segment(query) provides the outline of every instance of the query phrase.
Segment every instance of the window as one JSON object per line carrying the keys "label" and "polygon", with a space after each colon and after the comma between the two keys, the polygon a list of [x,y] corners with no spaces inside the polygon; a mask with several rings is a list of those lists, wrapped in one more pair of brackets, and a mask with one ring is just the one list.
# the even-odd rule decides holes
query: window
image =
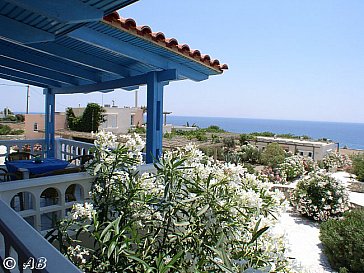
{"label": "window", "polygon": [[106,121],[102,124],[102,128],[106,129],[109,128],[117,128],[117,114],[106,114],[105,117]]}
{"label": "window", "polygon": [[134,124],[134,113],[132,113],[130,117],[130,125],[133,126]]}
{"label": "window", "polygon": [[302,156],[305,154],[301,151],[300,154]]}
{"label": "window", "polygon": [[33,130],[34,132],[38,132],[38,123],[35,122],[33,125]]}
{"label": "window", "polygon": [[308,157],[312,157],[312,152],[309,152],[308,155]]}

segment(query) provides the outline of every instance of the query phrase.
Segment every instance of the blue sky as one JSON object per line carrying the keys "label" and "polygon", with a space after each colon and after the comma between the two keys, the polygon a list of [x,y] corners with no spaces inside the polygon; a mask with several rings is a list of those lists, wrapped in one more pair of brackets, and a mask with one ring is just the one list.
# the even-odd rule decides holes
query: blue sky
{"label": "blue sky", "polygon": [[[152,27],[153,31],[163,31],[167,37],[175,37],[181,43],[185,43],[229,65],[229,70],[204,82],[183,81],[171,83],[165,90],[165,110],[172,111],[174,115],[234,117],[304,120],[364,122],[364,45],[364,0],[322,0],[318,1],[296,0],[231,0],[227,1],[207,0],[186,0],[182,1],[152,0],[141,0],[119,12],[121,16],[134,18],[139,26],[146,24]],[[62,111],[67,106],[85,105],[89,102],[110,103],[113,99],[118,106],[133,105],[134,93],[118,90],[109,94],[96,93],[89,95],[57,96],[57,110]],[[26,87],[0,87],[0,93],[11,89],[6,98],[0,101],[0,108],[7,106],[16,111],[24,111]],[[31,90],[30,111],[44,111],[42,90],[32,87]],[[142,88],[139,96],[141,104],[145,104],[146,91]]]}

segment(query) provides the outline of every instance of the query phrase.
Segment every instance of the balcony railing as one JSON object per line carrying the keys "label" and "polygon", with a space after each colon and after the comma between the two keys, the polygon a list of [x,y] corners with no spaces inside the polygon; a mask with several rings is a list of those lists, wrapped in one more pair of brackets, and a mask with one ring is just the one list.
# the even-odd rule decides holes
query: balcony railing
{"label": "balcony railing", "polygon": [[[11,153],[17,151],[26,151],[35,154],[39,154],[43,157],[45,157],[45,139],[30,139],[28,140],[0,140],[0,165],[4,164],[6,156]],[[93,147],[93,144],[61,138],[57,138],[55,142],[55,150],[56,158],[64,160],[68,160],[76,156],[85,154],[89,154],[90,149]]]}
{"label": "balcony railing", "polygon": [[81,202],[88,199],[92,182],[94,178],[86,173],[69,174],[20,180],[8,182],[4,182],[0,184],[0,198],[3,202],[16,211],[32,226],[37,230],[42,232],[48,230],[53,227],[56,221],[63,218],[72,207],[75,202]]}
{"label": "balcony railing", "polygon": [[[4,202],[0,199],[0,209],[1,213],[0,222],[0,272],[33,272],[56,273],[80,273],[81,271],[67,259],[55,248],[44,239],[42,235],[35,230]],[[29,266],[22,267],[25,262]]]}
{"label": "balcony railing", "polygon": [[[80,272],[52,246],[45,241],[39,233],[44,233],[55,225],[57,220],[65,217],[75,202],[86,201],[89,197],[89,192],[94,178],[86,173],[69,174],[20,180],[0,183],[0,263],[2,264],[6,257],[13,257],[19,266],[13,270],[0,270],[0,272],[33,272],[29,270],[23,270],[21,265],[32,257],[36,260],[42,257],[47,258],[47,267],[41,271],[35,267],[35,272]],[[43,139],[0,141],[0,166],[4,163],[5,157],[10,153],[17,150],[29,152],[46,156],[44,151],[45,143]],[[93,144],[65,139],[56,139],[55,146],[57,159],[68,160],[79,155],[89,154]],[[139,166],[139,173],[156,171],[152,164]]]}

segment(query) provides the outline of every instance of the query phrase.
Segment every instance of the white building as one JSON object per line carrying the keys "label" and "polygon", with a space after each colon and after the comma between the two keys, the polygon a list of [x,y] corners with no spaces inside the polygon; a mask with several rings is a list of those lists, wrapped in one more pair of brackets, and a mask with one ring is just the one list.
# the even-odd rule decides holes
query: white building
{"label": "white building", "polygon": [[[127,133],[129,129],[144,125],[143,124],[143,109],[138,107],[129,107],[119,108],[116,106],[105,105],[103,108],[105,109],[105,122],[101,124],[99,129],[102,129],[106,131],[112,132],[116,134]],[[80,116],[86,108],[72,108],[76,116]]]}
{"label": "white building", "polygon": [[310,157],[315,160],[322,160],[325,155],[331,152],[336,152],[338,148],[338,144],[333,142],[326,142],[306,140],[296,139],[279,138],[271,137],[266,137],[258,136],[255,141],[251,141],[251,144],[256,145],[260,150],[264,150],[268,144],[273,143],[278,143],[285,151],[290,152],[294,154],[298,154],[303,156]]}

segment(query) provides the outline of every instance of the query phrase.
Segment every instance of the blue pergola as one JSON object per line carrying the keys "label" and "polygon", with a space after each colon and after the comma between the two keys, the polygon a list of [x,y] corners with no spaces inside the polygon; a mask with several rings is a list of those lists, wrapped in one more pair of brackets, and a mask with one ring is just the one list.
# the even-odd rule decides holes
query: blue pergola
{"label": "blue pergola", "polygon": [[118,88],[132,90],[147,84],[147,139],[146,154],[148,163],[159,157],[162,151],[163,117],[163,87],[171,81],[189,79],[196,81],[206,80],[211,75],[221,74],[226,65],[220,65],[219,61],[210,59],[209,55],[201,55],[198,50],[192,50],[186,45],[181,45],[174,39],[166,39],[163,33],[153,33],[148,26],[137,27],[134,20],[120,18],[115,11],[139,0],[51,0],[0,0],[0,78],[36,86],[44,88],[45,100],[45,133],[47,156],[52,158],[55,154],[54,147],[55,129],[54,125],[55,113],[55,94],[89,93],[97,91],[108,92]]}

